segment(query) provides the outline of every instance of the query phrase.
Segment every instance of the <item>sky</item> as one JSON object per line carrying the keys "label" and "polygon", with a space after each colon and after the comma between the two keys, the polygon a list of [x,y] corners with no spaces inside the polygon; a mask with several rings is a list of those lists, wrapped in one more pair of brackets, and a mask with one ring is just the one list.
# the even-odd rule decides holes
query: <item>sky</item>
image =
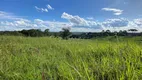
{"label": "sky", "polygon": [[0,31],[15,31],[26,29],[26,30],[31,29],[40,29],[44,31],[46,29],[50,29],[50,31],[60,31],[63,29],[61,28],[70,27],[72,32],[98,32],[104,30],[108,30],[115,31],[133,29],[137,29],[138,31],[142,31],[142,0],[0,0]]}

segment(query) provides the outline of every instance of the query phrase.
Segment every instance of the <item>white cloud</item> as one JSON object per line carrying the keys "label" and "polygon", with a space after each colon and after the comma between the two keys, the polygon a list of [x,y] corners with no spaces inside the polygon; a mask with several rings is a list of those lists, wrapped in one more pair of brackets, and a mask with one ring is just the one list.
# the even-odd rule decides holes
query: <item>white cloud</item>
{"label": "white cloud", "polygon": [[[15,30],[32,29],[42,29],[40,30],[50,29],[50,31],[61,31],[62,29],[62,28],[66,27],[70,27],[71,29],[71,31],[78,32],[93,32],[97,31],[97,32],[102,30],[106,30],[108,29],[112,31],[126,30],[131,29],[136,29],[140,31],[142,31],[142,20],[141,18],[137,19],[130,20],[123,18],[112,19],[108,19],[104,21],[100,22],[92,20],[88,20],[80,17],[76,15],[77,16],[74,16],[64,12],[61,17],[62,18],[68,20],[68,22],[51,21],[49,21],[38,19],[30,20],[22,18],[16,17],[18,16],[13,16],[13,14],[1,11],[0,12],[0,17],[1,15],[0,20],[1,18],[0,23],[0,31],[9,30]],[[6,17],[9,16],[11,17]]]}
{"label": "white cloud", "polygon": [[110,11],[114,13],[114,15],[121,15],[123,12],[124,11],[119,9],[113,8],[102,8],[102,10],[106,11]]}
{"label": "white cloud", "polygon": [[124,27],[128,25],[129,23],[130,22],[126,19],[122,18],[118,19],[108,19],[102,23],[105,27]]}
{"label": "white cloud", "polygon": [[108,30],[108,29],[112,31],[126,30],[128,30],[128,29],[133,27],[131,26],[130,25],[130,21],[124,18],[119,18],[117,19],[108,19],[104,21],[101,23],[104,28],[104,30]]}
{"label": "white cloud", "polygon": [[101,28],[99,29],[103,28],[98,24],[100,23],[93,21],[88,21],[83,18],[79,17],[78,15],[74,16],[73,16],[69,14],[64,12],[61,17],[61,18],[66,19],[71,23],[73,27],[80,27],[84,28],[82,27],[87,28],[95,28],[93,29],[97,28],[95,29]]}
{"label": "white cloud", "polygon": [[54,8],[50,7],[52,6],[48,4],[47,7],[49,10],[54,10]]}
{"label": "white cloud", "polygon": [[33,28],[33,25],[29,22],[22,20],[18,20],[14,21],[2,21],[0,24],[0,29],[1,31],[8,30],[17,30],[28,29]]}
{"label": "white cloud", "polygon": [[61,31],[63,27],[71,27],[70,24],[70,23],[65,22],[51,21],[46,21],[39,19],[35,19],[32,21],[19,20],[7,21],[9,20],[5,21],[0,21],[0,31],[6,31],[4,30],[8,31],[6,30],[10,31],[9,30],[11,31],[16,30],[31,29],[42,29],[40,30],[50,29],[50,31]]}
{"label": "white cloud", "polygon": [[69,14],[64,12],[61,17],[62,18],[66,19],[72,24],[76,26],[85,26],[87,23],[85,19],[81,18],[78,16],[73,16]]}
{"label": "white cloud", "polygon": [[134,23],[139,26],[142,26],[142,18],[138,19],[134,19]]}
{"label": "white cloud", "polygon": [[92,17],[87,17],[88,20],[94,20],[94,18]]}
{"label": "white cloud", "polygon": [[134,28],[140,31],[142,31],[142,18],[138,18],[140,19],[133,19],[135,20],[131,21],[131,25],[135,27]]}
{"label": "white cloud", "polygon": [[108,29],[112,31],[126,30],[131,29],[139,29],[137,30],[142,31],[142,19],[138,19],[130,20],[124,18],[108,19],[104,21],[100,22],[91,20],[87,20],[78,16],[74,16],[64,12],[61,17],[62,18],[66,19],[68,20],[71,25],[72,23],[72,30],[75,31],[91,31],[89,32],[97,31],[106,30]]}
{"label": "white cloud", "polygon": [[34,22],[38,24],[42,24],[44,21],[40,19],[35,19]]}
{"label": "white cloud", "polygon": [[48,9],[44,8],[40,8],[36,6],[35,5],[35,9],[42,12],[48,12]]}
{"label": "white cloud", "polygon": [[18,16],[15,16],[14,14],[2,11],[0,11],[0,19],[4,19],[15,20],[19,20],[24,19]]}
{"label": "white cloud", "polygon": [[88,25],[90,26],[85,25],[87,26],[82,26],[78,25],[78,26],[73,25],[69,22],[65,22],[51,21],[46,21],[39,19],[34,19],[33,21],[27,20],[23,20],[7,21],[0,21],[0,29],[1,31],[8,30],[16,30],[31,29],[42,29],[40,30],[50,29],[50,31],[61,31],[62,29],[62,28],[66,27],[70,27],[71,29],[71,31],[78,32],[96,32],[109,29],[109,30],[114,31],[125,30],[132,29],[136,29],[140,31],[142,31],[142,27],[141,22],[142,18],[141,20],[139,19],[135,19],[131,21],[130,21],[126,19],[121,18],[119,19],[109,19],[105,21],[101,22],[89,21],[86,20]]}
{"label": "white cloud", "polygon": [[49,4],[45,6],[48,8],[40,8],[36,6],[35,7],[36,10],[38,11],[45,12],[49,12],[49,10],[54,10],[54,8],[52,8]]}

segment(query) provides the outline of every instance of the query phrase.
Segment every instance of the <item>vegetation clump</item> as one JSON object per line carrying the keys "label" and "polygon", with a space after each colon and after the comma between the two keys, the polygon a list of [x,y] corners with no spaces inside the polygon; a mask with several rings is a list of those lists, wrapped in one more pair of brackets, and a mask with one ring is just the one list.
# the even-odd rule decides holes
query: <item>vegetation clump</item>
{"label": "vegetation clump", "polygon": [[114,37],[109,37],[93,39],[88,40],[80,39],[74,39],[64,40],[60,38],[46,37],[38,37],[40,38],[34,37],[24,37],[18,36],[20,37],[10,36],[0,36],[0,80],[141,80],[142,78],[142,41],[141,43],[142,38],[140,37],[118,37],[118,40]]}

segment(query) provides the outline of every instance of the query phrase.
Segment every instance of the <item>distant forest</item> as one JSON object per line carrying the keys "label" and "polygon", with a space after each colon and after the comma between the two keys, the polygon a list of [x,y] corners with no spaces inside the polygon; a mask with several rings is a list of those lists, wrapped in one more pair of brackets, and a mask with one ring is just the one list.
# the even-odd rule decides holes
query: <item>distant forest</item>
{"label": "distant forest", "polygon": [[62,29],[62,31],[58,32],[50,32],[49,29],[47,29],[43,31],[42,31],[39,29],[31,29],[29,30],[13,31],[0,31],[0,35],[8,35],[19,36],[34,37],[42,37],[47,36],[62,37],[64,39],[73,38],[88,39],[90,39],[95,37],[99,37],[114,36],[142,36],[142,32],[136,32],[139,30],[133,29],[129,29],[128,31],[124,30],[120,30],[119,32],[112,32],[109,30],[102,30],[102,32],[70,32],[70,30],[66,29]]}

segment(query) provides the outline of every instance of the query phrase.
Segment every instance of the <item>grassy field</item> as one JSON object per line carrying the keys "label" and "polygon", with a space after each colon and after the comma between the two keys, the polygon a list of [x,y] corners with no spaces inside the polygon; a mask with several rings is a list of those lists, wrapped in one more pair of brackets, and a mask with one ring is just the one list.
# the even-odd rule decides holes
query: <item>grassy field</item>
{"label": "grassy field", "polygon": [[73,39],[67,40],[63,40],[59,38],[47,37],[34,38],[28,37],[24,37],[4,36],[0,36],[0,80],[141,80],[142,78],[142,38],[140,37],[128,38],[120,37],[122,38],[116,38],[112,37],[102,38],[87,40]]}

